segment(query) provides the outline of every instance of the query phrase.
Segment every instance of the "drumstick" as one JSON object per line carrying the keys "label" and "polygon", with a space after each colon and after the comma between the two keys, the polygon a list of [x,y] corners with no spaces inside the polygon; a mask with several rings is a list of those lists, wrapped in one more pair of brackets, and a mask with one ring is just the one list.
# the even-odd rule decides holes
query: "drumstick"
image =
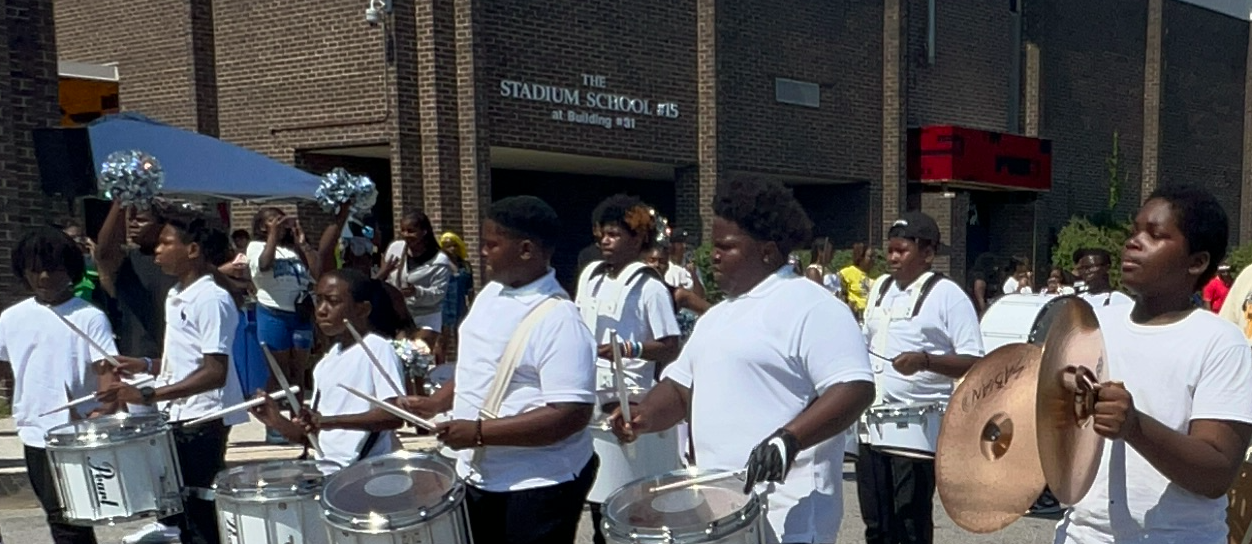
{"label": "drumstick", "polygon": [[[290,391],[290,385],[286,377],[266,343],[262,342],[260,345],[271,370],[275,377],[282,391],[286,392],[286,397],[293,413],[293,417],[298,417],[302,406],[295,394]],[[315,451],[319,458],[324,458],[323,452],[314,434],[310,433],[305,435],[310,445]]]}
{"label": "drumstick", "polygon": [[[187,423],[186,426],[191,426],[220,418],[233,413],[253,408],[262,404],[268,399],[278,400],[288,393],[285,391],[276,391],[266,395],[265,397],[260,397],[249,400],[207,415]],[[293,386],[288,390],[294,393],[299,393],[300,389],[299,386]]]}
{"label": "drumstick", "polygon": [[615,330],[608,330],[613,359],[612,363],[616,388],[618,394],[620,411],[625,422],[632,422],[629,402],[629,398],[624,373],[624,369],[618,337]]}
{"label": "drumstick", "polygon": [[391,377],[371,349],[367,346],[359,332],[349,320],[345,319],[344,322],[357,343],[361,346],[370,360],[391,388],[393,389],[397,396],[404,397],[405,393]]}
{"label": "drumstick", "polygon": [[[41,414],[37,417],[43,417],[54,413],[72,408],[96,399],[96,394],[92,394],[71,401],[54,409]],[[137,387],[146,383],[154,381],[155,377],[149,377],[133,382],[123,382],[128,385]]]}
{"label": "drumstick", "polygon": [[405,421],[430,431],[434,431],[436,427],[434,423],[396,407],[382,400],[378,399],[348,385],[344,384],[338,384],[350,393],[365,400],[371,404]]}
{"label": "drumstick", "polygon": [[654,493],[707,483],[738,476],[746,473],[746,469],[739,469],[741,470],[723,472],[692,478],[652,488],[649,492]]}
{"label": "drumstick", "polygon": [[69,328],[75,333],[87,342],[90,346],[103,355],[106,361],[114,368],[120,368],[122,365],[115,357],[111,355],[82,330],[66,318],[54,310],[52,312]]}

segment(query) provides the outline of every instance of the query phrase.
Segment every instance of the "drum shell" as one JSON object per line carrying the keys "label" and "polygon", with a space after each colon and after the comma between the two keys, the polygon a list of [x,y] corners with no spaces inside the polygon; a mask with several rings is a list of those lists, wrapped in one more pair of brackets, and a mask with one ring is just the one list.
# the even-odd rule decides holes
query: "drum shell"
{"label": "drum shell", "polygon": [[859,423],[854,423],[853,426],[841,433],[845,441],[844,454],[844,463],[855,462],[859,459],[859,451],[860,439],[858,431]]}
{"label": "drum shell", "polygon": [[268,497],[261,499],[242,499],[217,493],[215,500],[220,532],[225,541],[231,544],[262,544],[296,542],[311,544],[326,544],[330,543],[322,518],[318,495],[309,494],[286,497]]}
{"label": "drum shell", "polygon": [[621,444],[611,430],[601,425],[594,425],[588,428],[593,440],[593,448],[600,462],[596,478],[587,497],[588,502],[601,503],[617,489],[631,482],[644,478],[670,472],[683,468],[679,451],[677,430],[673,428],[660,432],[641,435],[636,441],[626,445]]}
{"label": "drum shell", "polygon": [[982,335],[985,353],[989,353],[997,348],[1010,343],[1026,343],[1032,341],[1031,335],[1049,303],[1056,301],[1058,297],[1041,295],[1009,294],[995,300],[980,320],[980,328]]}
{"label": "drum shell", "polygon": [[176,451],[169,427],[162,425],[152,431],[134,435],[119,440],[91,445],[60,446],[49,442],[46,449],[54,474],[58,498],[64,510],[64,519],[69,523],[80,525],[96,525],[120,523],[152,516],[163,517],[183,512],[181,495],[182,479]]}
{"label": "drum shell", "polygon": [[909,405],[882,405],[869,408],[866,417],[866,424],[869,434],[869,443],[873,449],[893,455],[918,459],[933,459],[936,448],[942,420],[947,405],[940,403],[928,403]]}

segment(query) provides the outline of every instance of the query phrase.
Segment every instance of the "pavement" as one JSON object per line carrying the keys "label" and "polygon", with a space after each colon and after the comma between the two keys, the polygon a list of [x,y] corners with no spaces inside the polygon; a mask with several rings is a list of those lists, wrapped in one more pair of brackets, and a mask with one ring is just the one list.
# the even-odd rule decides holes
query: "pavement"
{"label": "pavement", "polygon": [[[25,472],[22,446],[15,433],[12,419],[0,419],[0,539],[10,544],[52,544],[42,513],[29,486]],[[935,520],[935,544],[1051,544],[1055,519],[1024,518],[1000,532],[988,535],[974,535],[956,527],[946,515],[936,497]],[[255,421],[233,428],[226,461],[231,466],[252,461],[296,458],[301,452],[300,447],[267,445],[264,441],[264,427]],[[864,542],[863,525],[860,520],[851,465],[845,465],[843,521],[838,542],[851,544]],[[97,528],[96,533],[100,544],[118,543],[122,537],[142,527],[147,521]],[[402,431],[402,442],[409,450],[429,450],[437,445],[433,439]],[[585,513],[579,529],[578,544],[592,543],[590,517]]]}

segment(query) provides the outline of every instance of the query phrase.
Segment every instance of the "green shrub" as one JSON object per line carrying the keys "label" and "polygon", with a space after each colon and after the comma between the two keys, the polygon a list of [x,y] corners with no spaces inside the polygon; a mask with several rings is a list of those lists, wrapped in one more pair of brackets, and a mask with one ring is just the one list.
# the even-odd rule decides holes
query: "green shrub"
{"label": "green shrub", "polygon": [[1107,250],[1112,256],[1112,264],[1109,270],[1110,281],[1114,288],[1120,287],[1120,254],[1130,229],[1129,224],[1119,224],[1099,225],[1083,217],[1073,217],[1058,233],[1057,243],[1052,252],[1052,265],[1067,270],[1073,270],[1073,253],[1080,248],[1101,248]]}
{"label": "green shrub", "polygon": [[707,301],[711,304],[715,304],[723,299],[724,295],[718,286],[713,276],[711,260],[711,254],[712,248],[711,244],[705,243],[696,248],[692,253],[692,258],[698,273],[705,289]]}
{"label": "green shrub", "polygon": [[1252,263],[1252,242],[1235,247],[1230,253],[1227,258],[1232,268],[1232,273],[1236,275],[1245,267]]}

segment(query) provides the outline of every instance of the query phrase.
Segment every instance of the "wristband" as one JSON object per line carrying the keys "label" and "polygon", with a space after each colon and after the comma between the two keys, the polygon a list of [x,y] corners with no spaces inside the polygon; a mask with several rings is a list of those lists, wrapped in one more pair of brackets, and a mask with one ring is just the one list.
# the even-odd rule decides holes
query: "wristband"
{"label": "wristband", "polygon": [[929,371],[931,366],[931,360],[928,352],[923,352],[925,358],[924,369],[924,370]]}
{"label": "wristband", "polygon": [[633,342],[634,346],[633,350],[635,358],[642,358],[643,350],[643,344],[639,341]]}
{"label": "wristband", "polygon": [[484,446],[482,430],[482,419],[478,419],[476,422],[475,447],[482,447]]}
{"label": "wristband", "polygon": [[146,364],[146,372],[150,375],[152,372],[153,366],[153,362],[152,358],[148,357],[144,357],[143,359]]}

